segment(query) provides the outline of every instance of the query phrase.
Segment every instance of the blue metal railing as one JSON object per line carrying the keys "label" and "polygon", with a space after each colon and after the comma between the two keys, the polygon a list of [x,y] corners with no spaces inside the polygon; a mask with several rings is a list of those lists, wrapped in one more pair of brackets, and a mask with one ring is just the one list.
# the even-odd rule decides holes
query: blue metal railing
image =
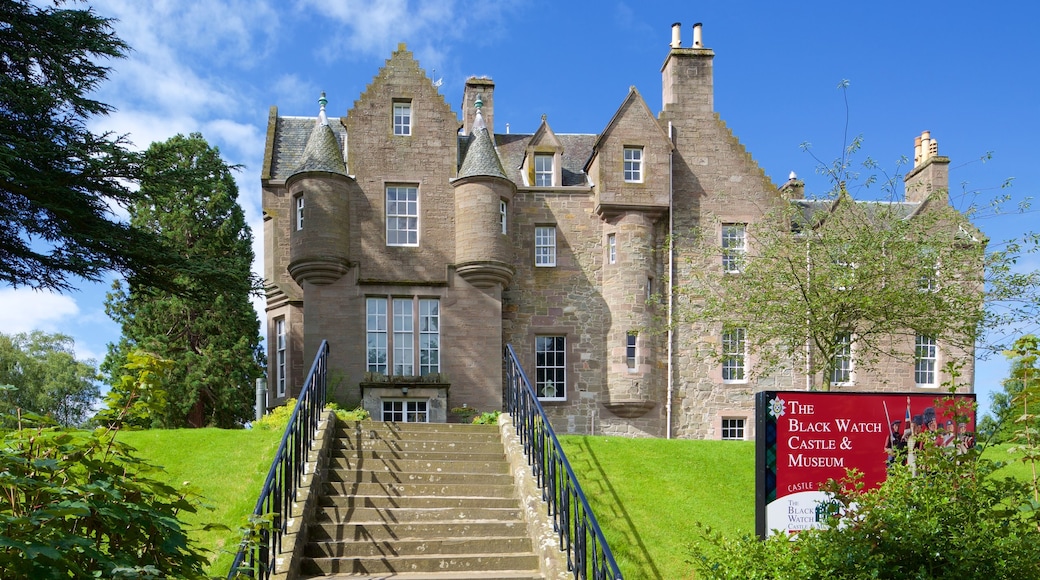
{"label": "blue metal railing", "polygon": [[281,550],[283,536],[286,532],[291,507],[303,478],[307,457],[312,445],[326,400],[326,376],[329,348],[327,342],[323,341],[320,346],[291,416],[253,512],[253,520],[270,521],[270,526],[261,526],[257,533],[258,537],[244,540],[235,558],[228,575],[229,579],[244,576],[252,578],[269,578],[273,571],[272,564]]}
{"label": "blue metal railing", "polygon": [[504,356],[506,368],[506,407],[511,416],[536,480],[542,491],[543,500],[547,502],[549,516],[553,518],[555,531],[559,534],[560,547],[567,555],[568,568],[576,580],[622,580],[622,575],[593,513],[543,409],[511,346],[506,344]]}

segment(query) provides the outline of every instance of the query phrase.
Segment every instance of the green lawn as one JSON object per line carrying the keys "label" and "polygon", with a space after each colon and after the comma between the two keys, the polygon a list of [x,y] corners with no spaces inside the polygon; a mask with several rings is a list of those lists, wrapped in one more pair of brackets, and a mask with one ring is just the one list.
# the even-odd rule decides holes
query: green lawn
{"label": "green lawn", "polygon": [[[138,456],[165,469],[165,481],[177,487],[187,481],[202,494],[204,503],[213,509],[201,509],[197,514],[185,514],[184,521],[195,529],[193,535],[204,549],[212,554],[209,574],[226,577],[241,535],[238,530],[246,521],[253,508],[282,434],[276,431],[207,429],[128,431],[120,432],[118,438],[136,448]],[[226,525],[232,531],[202,530],[201,526],[214,523]]]}

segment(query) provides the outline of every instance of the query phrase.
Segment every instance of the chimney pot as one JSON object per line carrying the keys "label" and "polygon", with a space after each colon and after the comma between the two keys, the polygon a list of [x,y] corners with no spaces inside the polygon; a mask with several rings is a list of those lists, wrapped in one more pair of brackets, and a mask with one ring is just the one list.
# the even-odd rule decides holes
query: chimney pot
{"label": "chimney pot", "polygon": [[681,48],[681,22],[677,22],[672,24],[672,33],[671,48]]}
{"label": "chimney pot", "polygon": [[697,23],[693,25],[693,48],[703,48],[702,35],[702,23]]}

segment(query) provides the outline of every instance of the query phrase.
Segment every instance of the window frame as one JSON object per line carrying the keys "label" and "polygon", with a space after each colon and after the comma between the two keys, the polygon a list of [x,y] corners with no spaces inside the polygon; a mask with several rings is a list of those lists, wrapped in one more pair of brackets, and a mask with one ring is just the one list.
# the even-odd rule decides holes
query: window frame
{"label": "window frame", "polygon": [[305,202],[303,193],[294,197],[295,213],[295,231],[302,231],[304,227],[304,212]]}
{"label": "window frame", "polygon": [[508,202],[504,200],[500,200],[500,205],[499,218],[500,224],[501,234],[507,235],[508,231]]}
{"label": "window frame", "polygon": [[[721,252],[723,272],[727,274],[737,274],[742,272],[747,252],[747,223],[723,223],[721,227]],[[738,242],[732,246],[732,242]]]}
{"label": "window frame", "polygon": [[412,103],[410,100],[394,100],[392,106],[392,125],[393,135],[397,137],[406,137],[412,135],[413,118]]}
{"label": "window frame", "polygon": [[633,331],[626,332],[626,344],[625,348],[626,364],[629,372],[636,372],[638,365],[638,333]]}
{"label": "window frame", "polygon": [[[535,380],[534,389],[540,401],[567,401],[567,335],[536,335],[535,340]],[[543,396],[544,390],[547,384],[553,387],[553,396]]]}
{"label": "window frame", "polygon": [[[420,198],[418,185],[388,184],[384,187],[385,241],[387,247],[419,247],[420,238]],[[405,238],[405,242],[398,241],[403,234]],[[399,197],[403,193],[407,197],[403,200]],[[390,200],[392,190],[395,198]],[[405,210],[404,214],[401,211],[402,204]],[[405,227],[399,227],[403,220]],[[394,242],[390,242],[393,233]]]}
{"label": "window frame", "polygon": [[418,377],[439,374],[442,368],[441,314],[440,299],[436,297],[410,296],[380,296],[366,296],[366,372],[391,376]]}
{"label": "window frame", "polygon": [[608,233],[607,236],[607,258],[608,264],[616,264],[617,260],[617,252],[616,233]]}
{"label": "window frame", "polygon": [[[555,163],[555,155],[551,153],[534,153],[534,187],[551,187],[554,185]],[[548,161],[548,168],[544,167],[541,162]]]}
{"label": "window frame", "polygon": [[557,263],[556,225],[543,225],[541,226],[535,226],[535,252],[534,263],[535,267],[555,267]]}
{"label": "window frame", "polygon": [[854,356],[854,338],[850,331],[839,332],[835,337],[835,351],[831,371],[830,384],[840,386],[854,384],[855,361]]}
{"label": "window frame", "polygon": [[[747,374],[747,361],[748,357],[747,346],[746,327],[733,326],[723,328],[721,341],[722,367],[722,383],[727,384],[744,384],[748,383]],[[727,338],[737,333],[737,338]]]}
{"label": "window frame", "polygon": [[623,178],[625,183],[644,183],[644,178],[643,164],[644,158],[644,148],[641,146],[624,146],[623,151]]}
{"label": "window frame", "polygon": [[287,346],[286,323],[284,316],[275,319],[275,343],[276,347],[275,366],[275,383],[276,397],[281,398],[286,397],[287,375]]}
{"label": "window frame", "polygon": [[720,430],[720,440],[738,440],[742,441],[747,439],[747,419],[744,417],[721,417]]}
{"label": "window frame", "polygon": [[[938,386],[939,353],[937,340],[934,336],[919,333],[915,335],[914,356],[914,382],[917,387],[928,388],[934,388]],[[927,354],[922,355],[923,349]]]}
{"label": "window frame", "polygon": [[[382,398],[380,408],[380,416],[382,421],[386,422],[409,423],[429,423],[430,413],[429,399],[409,398]],[[389,412],[391,418],[387,418],[388,411],[387,407],[388,403],[392,407],[400,404],[400,410],[391,408]],[[423,417],[423,420],[409,420],[419,416]],[[399,414],[400,420],[394,419]],[[424,409],[418,410],[421,405]]]}

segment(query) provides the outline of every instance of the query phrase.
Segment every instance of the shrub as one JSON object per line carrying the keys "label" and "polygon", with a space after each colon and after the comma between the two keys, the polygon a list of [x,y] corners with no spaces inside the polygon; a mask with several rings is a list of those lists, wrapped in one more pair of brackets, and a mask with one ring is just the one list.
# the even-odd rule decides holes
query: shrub
{"label": "shrub", "polygon": [[485,412],[474,418],[472,422],[473,424],[486,425],[497,425],[500,414],[501,416],[501,411],[497,411],[490,412]]}
{"label": "shrub", "polygon": [[352,409],[345,409],[334,403],[331,403],[326,406],[334,412],[338,420],[348,422],[367,420],[371,418],[370,413],[365,409],[359,405]]}
{"label": "shrub", "polygon": [[253,427],[261,430],[278,431],[284,431],[293,412],[297,403],[297,399],[291,398],[285,401],[284,405],[273,408],[271,411],[252,423]]}

